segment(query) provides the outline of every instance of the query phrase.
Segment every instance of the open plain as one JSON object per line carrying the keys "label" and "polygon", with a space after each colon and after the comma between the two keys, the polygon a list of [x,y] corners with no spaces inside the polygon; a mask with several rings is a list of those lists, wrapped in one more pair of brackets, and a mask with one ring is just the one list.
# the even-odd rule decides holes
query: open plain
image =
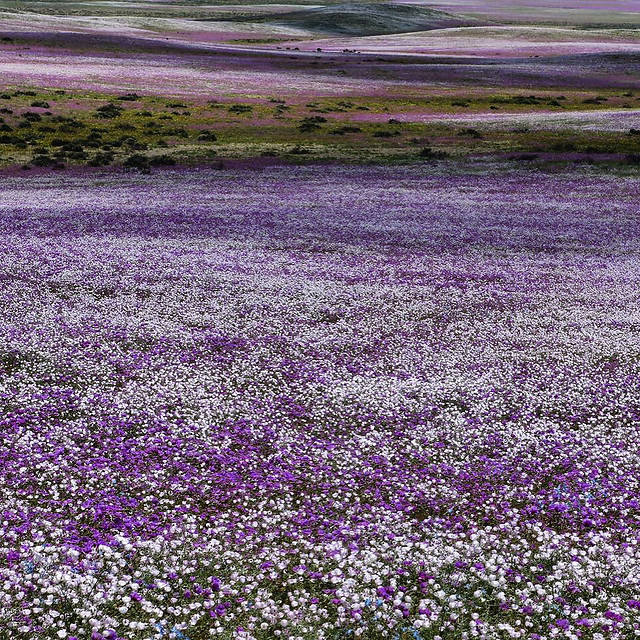
{"label": "open plain", "polygon": [[504,640],[626,640],[640,636],[640,6],[632,0],[463,0],[231,4],[213,0],[0,0],[0,640],[317,640]]}

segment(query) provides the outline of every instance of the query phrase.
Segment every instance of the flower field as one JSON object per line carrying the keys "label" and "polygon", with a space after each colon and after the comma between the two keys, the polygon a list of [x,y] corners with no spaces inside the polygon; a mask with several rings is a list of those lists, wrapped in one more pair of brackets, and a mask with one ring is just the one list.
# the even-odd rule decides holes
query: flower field
{"label": "flower field", "polygon": [[398,167],[276,166],[257,171],[176,168],[146,176],[109,170],[4,176],[0,188],[0,547],[0,639],[122,640],[232,638],[453,640],[518,638],[627,639],[640,635],[640,210],[637,175],[575,168],[557,172],[495,164],[441,164]]}

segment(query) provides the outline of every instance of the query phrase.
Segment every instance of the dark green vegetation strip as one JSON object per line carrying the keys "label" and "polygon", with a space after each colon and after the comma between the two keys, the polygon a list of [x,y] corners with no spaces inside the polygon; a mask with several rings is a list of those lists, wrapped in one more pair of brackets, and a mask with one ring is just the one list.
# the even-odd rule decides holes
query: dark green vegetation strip
{"label": "dark green vegetation strip", "polygon": [[568,114],[575,109],[597,109],[639,103],[633,92],[596,95],[575,93],[570,95],[478,94],[440,96],[411,100],[404,98],[382,100],[377,98],[321,99],[310,102],[296,102],[273,98],[236,102],[225,99],[198,102],[139,95],[135,93],[116,95],[16,89],[0,94],[0,155],[2,166],[43,167],[62,169],[70,165],[105,166],[115,163],[139,169],[176,164],[197,164],[223,158],[278,157],[298,162],[312,161],[402,162],[454,156],[515,154],[515,158],[566,161],[596,161],[637,163],[640,156],[640,131],[632,128],[626,131],[548,130],[518,126],[510,128],[480,127],[472,123],[437,121],[409,122],[398,120],[393,113],[462,114],[492,110],[508,114],[555,111]]}

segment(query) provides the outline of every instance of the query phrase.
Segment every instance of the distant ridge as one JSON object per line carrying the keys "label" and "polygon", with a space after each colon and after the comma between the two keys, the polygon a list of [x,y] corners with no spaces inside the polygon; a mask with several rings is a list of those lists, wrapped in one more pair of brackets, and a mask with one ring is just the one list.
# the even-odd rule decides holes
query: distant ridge
{"label": "distant ridge", "polygon": [[353,2],[299,10],[271,16],[263,21],[276,25],[297,28],[317,34],[359,36],[382,35],[467,26],[479,26],[482,22],[441,11],[418,6],[367,2]]}

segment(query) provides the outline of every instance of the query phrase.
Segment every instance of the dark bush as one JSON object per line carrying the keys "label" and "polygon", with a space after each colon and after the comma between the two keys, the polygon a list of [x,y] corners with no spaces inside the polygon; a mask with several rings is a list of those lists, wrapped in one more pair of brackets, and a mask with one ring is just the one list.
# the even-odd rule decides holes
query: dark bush
{"label": "dark bush", "polygon": [[31,164],[34,166],[40,167],[44,167],[53,166],[57,162],[47,154],[39,154],[32,157]]}
{"label": "dark bush", "polygon": [[121,106],[110,103],[100,107],[96,109],[96,113],[99,118],[106,119],[113,119],[121,115],[124,110]]}
{"label": "dark bush", "polygon": [[402,133],[399,131],[377,131],[373,133],[373,137],[376,138],[389,138],[396,137]]}
{"label": "dark bush", "polygon": [[229,107],[228,110],[229,113],[237,114],[241,114],[248,113],[253,111],[253,106],[249,105],[240,104],[236,104]]}
{"label": "dark bush", "polygon": [[114,159],[114,154],[110,152],[97,152],[91,159],[88,163],[89,166],[97,167],[100,166],[106,166],[112,163]]}
{"label": "dark bush", "polygon": [[132,154],[126,158],[123,162],[123,166],[126,168],[132,169],[140,171],[144,173],[149,173],[150,169],[150,165],[148,157],[142,154]]}
{"label": "dark bush", "polygon": [[79,152],[73,152],[69,153],[67,157],[68,157],[69,160],[78,161],[85,161],[89,157],[87,153],[83,151]]}
{"label": "dark bush", "polygon": [[558,141],[551,145],[550,150],[557,152],[572,152],[576,151],[576,144],[572,141]]}
{"label": "dark bush", "polygon": [[294,155],[307,155],[312,153],[311,150],[305,148],[300,146],[296,146],[296,147],[291,148],[290,153]]}
{"label": "dark bush", "polygon": [[311,116],[303,118],[302,122],[314,123],[319,124],[328,122],[326,118],[322,116]]}
{"label": "dark bush", "polygon": [[312,122],[303,122],[298,126],[298,130],[303,133],[307,133],[319,130],[322,128],[319,124]]}
{"label": "dark bush", "polygon": [[173,166],[176,164],[176,160],[172,157],[168,155],[160,155],[158,156],[154,156],[149,159],[149,164],[154,167],[165,166]]}
{"label": "dark bush", "polygon": [[135,138],[130,136],[128,137],[123,137],[119,139],[120,146],[123,146],[129,149],[134,150],[145,150],[149,147],[147,144],[139,141]]}
{"label": "dark bush", "polygon": [[61,147],[63,151],[68,152],[78,153],[83,151],[83,145],[79,142],[65,142]]}
{"label": "dark bush", "polygon": [[431,147],[425,147],[421,149],[418,155],[424,159],[441,159],[447,157],[448,155],[446,152],[433,150]]}
{"label": "dark bush", "polygon": [[179,128],[167,129],[165,132],[166,135],[179,137],[181,138],[185,138],[185,139],[189,137],[189,133],[185,128],[177,127]]}
{"label": "dark bush", "polygon": [[33,122],[38,122],[42,120],[42,116],[40,114],[33,112],[28,111],[23,113],[21,117],[26,121]]}
{"label": "dark bush", "polygon": [[213,142],[217,141],[217,137],[215,133],[211,131],[202,131],[198,136],[198,141],[205,142]]}
{"label": "dark bush", "polygon": [[466,136],[478,139],[480,139],[483,137],[482,135],[477,129],[473,128],[467,128],[462,130],[457,134],[460,136]]}

